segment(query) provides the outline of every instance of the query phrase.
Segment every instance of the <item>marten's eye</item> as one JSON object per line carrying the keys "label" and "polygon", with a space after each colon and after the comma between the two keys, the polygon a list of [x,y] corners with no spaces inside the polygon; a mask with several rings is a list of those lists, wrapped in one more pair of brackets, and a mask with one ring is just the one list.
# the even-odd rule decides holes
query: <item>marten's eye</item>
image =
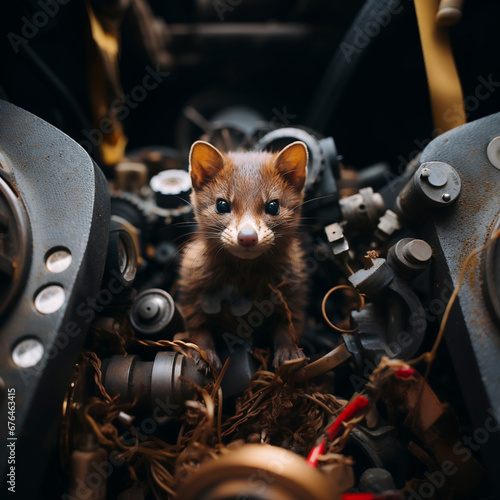
{"label": "marten's eye", "polygon": [[275,216],[279,214],[280,212],[280,208],[278,200],[272,200],[267,204],[265,208],[265,212],[270,215]]}
{"label": "marten's eye", "polygon": [[223,199],[218,199],[216,203],[215,208],[216,213],[220,214],[224,214],[229,213],[231,211],[229,202]]}

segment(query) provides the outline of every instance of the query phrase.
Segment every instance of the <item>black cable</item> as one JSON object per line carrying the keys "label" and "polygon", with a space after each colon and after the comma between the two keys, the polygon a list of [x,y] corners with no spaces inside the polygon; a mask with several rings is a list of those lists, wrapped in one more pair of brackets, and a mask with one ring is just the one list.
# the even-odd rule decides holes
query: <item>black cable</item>
{"label": "black cable", "polygon": [[20,53],[23,57],[32,67],[60,96],[69,107],[74,116],[79,122],[81,129],[91,130],[92,127],[85,114],[80,106],[68,88],[62,81],[47,65],[28,44],[20,44]]}
{"label": "black cable", "polygon": [[[305,123],[310,128],[326,133],[326,129],[342,100],[349,85],[373,44],[396,18],[401,18],[411,10],[410,2],[402,0],[368,0],[363,6],[337,49],[326,70],[308,107]],[[367,28],[372,25],[379,28],[376,34],[371,35]],[[364,37],[367,43],[359,44],[360,37]]]}
{"label": "black cable", "polygon": [[[68,106],[74,117],[79,123],[80,130],[91,130],[93,128],[86,115],[76,100],[71,92],[63,82],[38,55],[28,44],[20,44],[20,53],[23,57],[42,78],[52,87]],[[93,147],[91,155],[99,166],[103,169],[105,163],[98,147]],[[104,169],[106,176],[110,175],[106,168]]]}

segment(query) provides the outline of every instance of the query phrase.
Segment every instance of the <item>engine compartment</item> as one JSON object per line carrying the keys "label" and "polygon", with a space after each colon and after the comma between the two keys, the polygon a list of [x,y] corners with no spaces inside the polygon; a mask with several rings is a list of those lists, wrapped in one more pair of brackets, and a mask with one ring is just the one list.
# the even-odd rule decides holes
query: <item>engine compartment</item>
{"label": "engine compartment", "polygon": [[[498,488],[500,319],[499,278],[499,157],[498,68],[493,65],[495,2],[466,3],[461,23],[449,30],[465,97],[466,124],[443,133],[433,129],[413,7],[401,2],[304,3],[226,1],[177,6],[140,2],[125,6],[92,2],[101,19],[121,20],[121,77],[113,107],[129,139],[124,159],[108,165],[101,145],[108,134],[107,122],[92,123],[92,101],[80,76],[88,71],[79,30],[83,5],[62,5],[31,38],[24,26],[34,22],[41,7],[26,1],[24,20],[16,6],[7,11],[7,34],[20,33],[26,41],[6,37],[8,70],[0,80],[0,258],[0,310],[2,439],[7,445],[0,454],[6,492],[11,486],[21,498],[148,498],[214,499],[497,498]],[[181,253],[193,234],[193,208],[189,201],[188,148],[199,138],[222,150],[278,151],[298,139],[307,146],[309,157],[301,232],[309,288],[306,326],[300,345],[307,359],[289,362],[273,370],[271,349],[256,346],[249,335],[228,331],[217,347],[224,368],[203,374],[194,361],[204,353],[184,338],[185,323],[176,301]],[[250,331],[269,317],[268,303],[260,303]],[[215,299],[239,310],[228,291]],[[162,44],[145,36],[154,29]],[[481,35],[463,42],[480,25]]]}

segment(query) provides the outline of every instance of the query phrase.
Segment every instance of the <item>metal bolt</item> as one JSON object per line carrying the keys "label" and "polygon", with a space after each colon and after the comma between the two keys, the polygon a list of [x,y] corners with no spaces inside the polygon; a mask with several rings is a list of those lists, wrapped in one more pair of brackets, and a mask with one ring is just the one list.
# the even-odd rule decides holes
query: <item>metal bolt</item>
{"label": "metal bolt", "polygon": [[46,260],[46,266],[48,270],[53,273],[59,273],[64,271],[69,268],[72,262],[72,255],[68,250],[64,249],[59,249],[50,252]]}
{"label": "metal bolt", "polygon": [[487,154],[488,158],[492,165],[498,169],[500,169],[500,136],[496,136],[498,137],[493,138],[488,145],[487,150]]}
{"label": "metal bolt", "polygon": [[151,320],[157,316],[160,310],[160,306],[157,301],[154,297],[141,303],[139,308],[138,313],[141,318],[145,320]]}
{"label": "metal bolt", "polygon": [[430,172],[428,178],[427,178],[430,185],[434,187],[441,187],[445,186],[448,180],[448,175],[445,169],[447,166],[446,164],[438,163],[434,163],[429,170]]}
{"label": "metal bolt", "polygon": [[27,338],[19,342],[14,348],[12,354],[12,359],[16,365],[22,368],[29,368],[34,366],[40,362],[43,357],[44,351],[43,344],[38,339],[31,337],[33,338]]}
{"label": "metal bolt", "polygon": [[37,296],[35,298],[34,304],[37,310],[42,314],[51,314],[55,312],[61,308],[65,301],[65,291],[61,286],[57,285],[49,285],[38,292]]}
{"label": "metal bolt", "polygon": [[451,199],[451,197],[449,193],[444,193],[442,196],[442,200],[446,202],[449,202]]}
{"label": "metal bolt", "polygon": [[415,264],[425,264],[429,262],[432,256],[432,249],[428,243],[422,240],[415,239],[411,241],[404,246],[402,250],[402,254],[410,263]]}
{"label": "metal bolt", "polygon": [[421,177],[429,177],[430,173],[430,170],[427,168],[423,168],[425,169],[422,169],[421,173]]}

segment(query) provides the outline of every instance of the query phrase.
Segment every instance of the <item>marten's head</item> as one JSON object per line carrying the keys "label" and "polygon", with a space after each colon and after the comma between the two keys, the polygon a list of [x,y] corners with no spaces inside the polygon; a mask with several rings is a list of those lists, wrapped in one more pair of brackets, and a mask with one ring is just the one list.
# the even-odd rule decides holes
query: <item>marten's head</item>
{"label": "marten's head", "polygon": [[308,159],[307,147],[301,142],[294,142],[278,153],[260,152],[240,152],[222,153],[208,142],[198,141],[193,144],[190,153],[190,171],[193,189],[192,198],[200,233],[205,237],[209,247],[217,251],[223,250],[241,259],[254,259],[271,250],[278,252],[289,244],[290,239],[295,237],[300,218],[300,208],[303,201]]}

